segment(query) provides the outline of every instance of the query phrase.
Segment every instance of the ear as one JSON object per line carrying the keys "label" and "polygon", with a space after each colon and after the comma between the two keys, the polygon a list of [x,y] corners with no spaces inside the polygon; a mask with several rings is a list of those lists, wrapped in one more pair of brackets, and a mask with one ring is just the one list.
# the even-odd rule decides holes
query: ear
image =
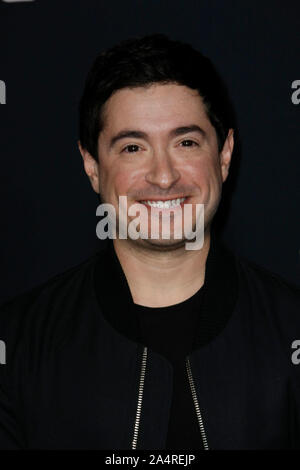
{"label": "ear", "polygon": [[231,160],[234,144],[234,136],[233,138],[234,131],[233,129],[229,129],[228,134],[224,143],[223,148],[220,154],[220,158],[221,168],[222,178],[223,182],[225,182],[228,176]]}
{"label": "ear", "polygon": [[79,150],[83,159],[84,167],[86,173],[88,177],[95,192],[99,194],[99,165],[98,163],[87,150],[83,148],[80,141],[78,141],[78,144]]}

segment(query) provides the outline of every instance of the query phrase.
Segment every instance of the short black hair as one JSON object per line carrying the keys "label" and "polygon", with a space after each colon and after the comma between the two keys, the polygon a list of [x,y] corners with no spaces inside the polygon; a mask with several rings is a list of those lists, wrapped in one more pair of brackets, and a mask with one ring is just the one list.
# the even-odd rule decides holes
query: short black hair
{"label": "short black hair", "polygon": [[148,36],[130,38],[122,41],[113,47],[99,54],[88,74],[79,107],[79,138],[82,145],[97,161],[98,157],[97,146],[99,134],[103,128],[102,109],[104,104],[115,91],[125,88],[148,86],[155,83],[167,84],[174,83],[196,89],[202,98],[206,109],[207,115],[216,131],[218,142],[219,151],[222,149],[229,130],[233,126],[232,109],[226,87],[211,61],[200,52],[188,44],[170,39],[165,34],[153,34]]}

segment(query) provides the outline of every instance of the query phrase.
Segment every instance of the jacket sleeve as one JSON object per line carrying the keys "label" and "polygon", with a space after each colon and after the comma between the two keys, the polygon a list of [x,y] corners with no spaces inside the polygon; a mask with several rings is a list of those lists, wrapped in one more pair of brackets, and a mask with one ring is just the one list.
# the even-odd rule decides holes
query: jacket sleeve
{"label": "jacket sleeve", "polygon": [[10,328],[10,324],[15,322],[10,321],[11,313],[13,317],[13,312],[7,312],[1,308],[0,311],[0,391],[0,450],[10,450],[21,449],[25,448],[20,425],[20,416],[18,416],[14,387],[11,383],[10,378],[13,367],[13,361],[11,352],[15,338],[8,332],[15,328]]}
{"label": "jacket sleeve", "polygon": [[[14,450],[23,448],[20,437],[20,430],[15,411],[13,408],[12,403],[8,394],[4,387],[2,376],[3,375],[1,372],[0,395],[0,450]],[[0,366],[2,369],[3,365]]]}
{"label": "jacket sleeve", "polygon": [[[290,432],[291,448],[294,450],[300,450],[300,374],[297,374],[297,377],[293,376],[290,385],[290,398],[289,405],[290,415],[289,419],[290,427]],[[300,364],[298,367],[300,368]]]}

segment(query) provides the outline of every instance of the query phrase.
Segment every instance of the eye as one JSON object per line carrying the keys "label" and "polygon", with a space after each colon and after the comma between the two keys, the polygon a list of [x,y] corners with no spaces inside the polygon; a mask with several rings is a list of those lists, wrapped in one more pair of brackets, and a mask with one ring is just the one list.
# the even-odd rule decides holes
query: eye
{"label": "eye", "polygon": [[179,144],[183,144],[184,147],[190,147],[197,146],[199,145],[195,142],[189,139],[187,139],[183,141]]}
{"label": "eye", "polygon": [[122,152],[129,153],[136,153],[140,147],[138,145],[134,144],[130,144],[123,148]]}

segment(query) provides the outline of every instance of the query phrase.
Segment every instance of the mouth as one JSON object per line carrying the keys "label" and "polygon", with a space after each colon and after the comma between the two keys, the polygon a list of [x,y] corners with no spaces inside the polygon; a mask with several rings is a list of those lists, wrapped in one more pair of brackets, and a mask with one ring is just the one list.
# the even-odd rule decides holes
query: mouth
{"label": "mouth", "polygon": [[182,197],[178,198],[162,200],[142,200],[138,202],[141,203],[147,206],[152,208],[163,209],[172,209],[176,208],[180,206],[182,207],[189,197]]}

